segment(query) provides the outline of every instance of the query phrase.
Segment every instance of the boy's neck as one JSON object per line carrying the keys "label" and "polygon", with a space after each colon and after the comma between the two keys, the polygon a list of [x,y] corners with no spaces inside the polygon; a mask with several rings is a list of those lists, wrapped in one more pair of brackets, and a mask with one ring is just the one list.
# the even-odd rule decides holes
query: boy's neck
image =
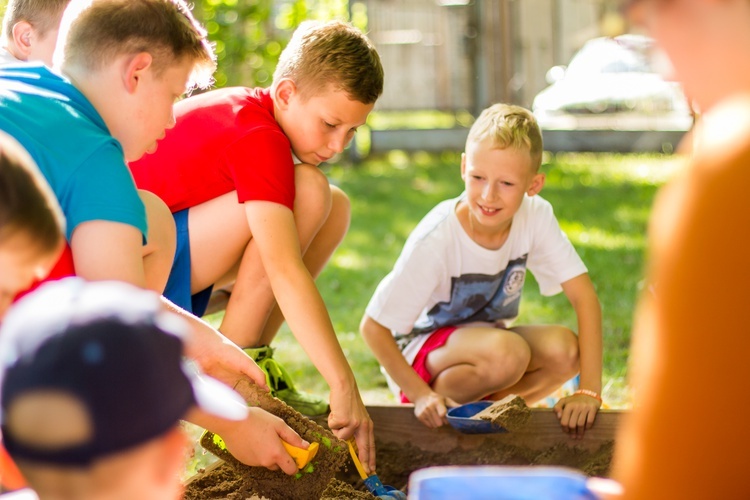
{"label": "boy's neck", "polygon": [[512,219],[502,224],[501,227],[494,227],[490,229],[485,228],[474,219],[474,217],[466,204],[462,202],[459,206],[457,212],[458,219],[467,235],[476,243],[484,248],[492,250],[498,250],[504,245],[508,238],[512,225]]}

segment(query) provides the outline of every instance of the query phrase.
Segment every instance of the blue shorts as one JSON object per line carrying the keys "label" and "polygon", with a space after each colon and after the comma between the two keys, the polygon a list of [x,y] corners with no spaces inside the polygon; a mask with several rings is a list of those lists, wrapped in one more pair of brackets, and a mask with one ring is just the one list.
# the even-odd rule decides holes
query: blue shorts
{"label": "blue shorts", "polygon": [[178,306],[190,312],[196,316],[201,317],[206,311],[213,287],[213,285],[191,296],[191,258],[189,242],[188,213],[189,208],[173,214],[177,233],[177,243],[175,256],[169,278],[163,295]]}

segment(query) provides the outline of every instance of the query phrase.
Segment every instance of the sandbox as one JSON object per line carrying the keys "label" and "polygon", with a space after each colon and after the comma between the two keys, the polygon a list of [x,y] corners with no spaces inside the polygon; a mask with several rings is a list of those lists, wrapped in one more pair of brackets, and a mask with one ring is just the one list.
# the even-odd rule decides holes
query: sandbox
{"label": "sandbox", "polygon": [[[412,406],[367,406],[375,425],[377,452],[377,472],[383,483],[406,491],[410,474],[415,470],[436,465],[556,465],[576,469],[588,475],[606,477],[609,471],[616,429],[624,412],[615,410],[601,410],[597,416],[595,426],[581,439],[572,439],[561,430],[558,420],[551,409],[532,409],[532,415],[527,427],[512,433],[484,434],[463,434],[447,426],[439,429],[428,429],[415,418]],[[334,499],[373,498],[365,489],[353,465],[348,461],[336,474],[332,482],[329,477],[324,478],[326,484],[315,488],[297,488],[293,477],[278,476],[279,485],[272,496],[255,496],[240,470],[221,462],[190,479],[186,485],[186,500],[219,499],[242,500],[250,498],[266,498],[270,500],[301,499]],[[314,472],[304,479],[309,481],[315,479]]]}

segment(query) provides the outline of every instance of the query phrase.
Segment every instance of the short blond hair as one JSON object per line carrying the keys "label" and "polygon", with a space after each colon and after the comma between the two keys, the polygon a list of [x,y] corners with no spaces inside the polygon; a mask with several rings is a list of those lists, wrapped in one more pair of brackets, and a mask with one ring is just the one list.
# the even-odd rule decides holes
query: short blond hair
{"label": "short blond hair", "polygon": [[26,21],[38,32],[40,36],[44,36],[50,31],[58,28],[63,11],[71,0],[8,0],[5,13],[3,19],[3,33],[6,38],[12,38],[13,26],[19,22]]}
{"label": "short blond hair", "polygon": [[486,108],[480,115],[471,127],[467,140],[467,144],[490,140],[492,147],[500,149],[511,148],[522,150],[528,150],[530,154],[534,171],[538,171],[541,164],[543,149],[543,143],[541,131],[535,118],[531,112],[525,108],[509,104],[499,103]]}
{"label": "short blond hair", "polygon": [[303,95],[309,97],[331,85],[334,89],[343,91],[352,99],[365,104],[374,103],[382,93],[384,74],[379,55],[371,41],[359,30],[350,24],[339,21],[324,22],[306,21],[301,24],[294,33],[291,40],[281,54],[273,77],[274,85],[286,78],[292,80]]}
{"label": "short blond hair", "polygon": [[28,242],[43,253],[50,253],[58,249],[63,237],[64,218],[55,196],[38,168],[26,151],[17,141],[7,134],[0,132],[0,245],[19,235],[25,236]]}
{"label": "short blond hair", "polygon": [[203,87],[210,85],[215,65],[215,54],[203,28],[195,19],[184,0],[73,0],[63,18],[60,36],[62,47],[55,55],[55,64],[63,69],[74,67],[93,72],[121,55],[145,52],[151,54],[155,71],[158,75],[179,61],[190,60],[195,62],[196,67],[191,79],[191,84]]}

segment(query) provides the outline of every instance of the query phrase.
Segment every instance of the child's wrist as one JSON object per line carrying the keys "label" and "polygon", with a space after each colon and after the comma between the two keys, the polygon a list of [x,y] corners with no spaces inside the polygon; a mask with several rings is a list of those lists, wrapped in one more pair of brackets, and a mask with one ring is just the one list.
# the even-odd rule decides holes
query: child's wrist
{"label": "child's wrist", "polygon": [[603,403],[602,398],[597,392],[591,390],[583,389],[577,389],[572,395],[576,395],[580,394],[588,396],[597,400],[600,404]]}

